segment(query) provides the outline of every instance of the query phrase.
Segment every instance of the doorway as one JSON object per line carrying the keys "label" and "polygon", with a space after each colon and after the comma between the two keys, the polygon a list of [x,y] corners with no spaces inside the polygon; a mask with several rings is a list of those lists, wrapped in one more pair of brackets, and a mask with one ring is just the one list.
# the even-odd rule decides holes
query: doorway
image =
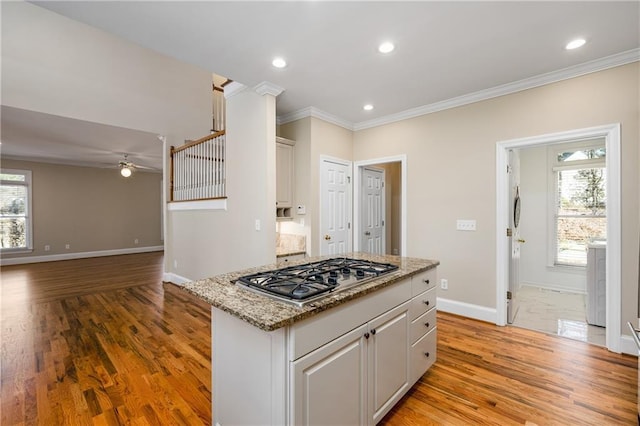
{"label": "doorway", "polygon": [[505,325],[507,321],[507,299],[508,279],[510,271],[509,262],[510,257],[509,246],[509,238],[505,231],[509,226],[509,206],[511,202],[508,173],[508,156],[509,150],[602,138],[605,142],[606,152],[606,180],[607,196],[606,215],[608,222],[606,232],[607,245],[606,260],[606,347],[613,352],[620,352],[621,290],[621,263],[620,259],[621,241],[620,180],[620,124],[609,125],[499,142],[497,146],[496,155],[496,184],[497,214],[496,218],[497,240],[497,295],[496,312],[498,325]]}
{"label": "doorway", "polygon": [[352,244],[351,226],[352,198],[352,181],[351,177],[352,163],[348,161],[323,157],[321,161],[320,172],[320,247],[320,255],[337,255],[350,252]]}
{"label": "doorway", "polygon": [[[513,227],[512,246],[517,246],[518,258],[518,268],[510,268],[510,291],[512,287],[511,278],[518,274],[516,296],[508,301],[508,323],[520,327],[605,346],[605,280],[601,279],[596,287],[588,272],[601,267],[592,251],[606,250],[606,172],[605,163],[606,151],[603,137],[578,141],[521,148],[512,150],[519,161],[517,167],[512,163],[511,176],[519,181],[516,190],[522,206],[519,226]],[[513,317],[509,315],[509,303],[516,300],[520,307]]]}
{"label": "doorway", "polygon": [[[361,209],[361,231],[360,235],[355,237],[361,239],[360,247],[363,252],[380,255],[387,254],[386,247],[386,240],[387,230],[391,230],[390,234],[395,234],[392,230],[393,226],[393,221],[386,223],[386,198],[385,193],[388,186],[385,188],[385,168],[367,166],[362,169],[360,211]],[[392,166],[399,163],[388,163]]]}
{"label": "doorway", "polygon": [[407,220],[406,197],[407,167],[407,156],[402,155],[358,161],[354,163],[354,237],[354,251],[368,251],[367,245],[363,243],[363,237],[367,231],[363,215],[366,210],[363,201],[366,190],[363,186],[366,184],[365,180],[366,170],[376,169],[385,171],[384,176],[385,183],[384,188],[384,232],[385,246],[382,254],[407,256],[406,224]]}

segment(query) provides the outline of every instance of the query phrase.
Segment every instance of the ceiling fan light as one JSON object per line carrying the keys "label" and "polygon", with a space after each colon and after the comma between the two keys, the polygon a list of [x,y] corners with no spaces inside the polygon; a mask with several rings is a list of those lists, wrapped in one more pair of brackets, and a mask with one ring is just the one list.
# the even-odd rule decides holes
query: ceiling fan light
{"label": "ceiling fan light", "polygon": [[121,168],[120,173],[123,177],[130,177],[132,173],[131,169],[125,166]]}

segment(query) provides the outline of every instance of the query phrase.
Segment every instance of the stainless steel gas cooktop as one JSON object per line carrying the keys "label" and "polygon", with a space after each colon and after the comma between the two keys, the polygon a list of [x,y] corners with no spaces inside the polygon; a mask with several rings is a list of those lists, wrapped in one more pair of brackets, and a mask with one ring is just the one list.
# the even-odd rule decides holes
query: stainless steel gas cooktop
{"label": "stainless steel gas cooktop", "polygon": [[297,305],[302,306],[317,300],[329,294],[352,287],[398,269],[395,265],[351,258],[333,258],[325,260],[247,275],[239,278],[237,283],[276,299]]}

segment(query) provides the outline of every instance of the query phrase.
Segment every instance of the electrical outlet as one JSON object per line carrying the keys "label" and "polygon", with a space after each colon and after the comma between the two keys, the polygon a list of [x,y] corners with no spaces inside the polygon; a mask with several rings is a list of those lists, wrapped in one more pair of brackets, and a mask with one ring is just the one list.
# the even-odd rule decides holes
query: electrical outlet
{"label": "electrical outlet", "polygon": [[44,251],[50,251],[50,244],[49,246],[48,244],[44,246]]}
{"label": "electrical outlet", "polygon": [[134,238],[134,244],[136,244],[136,246],[139,242],[140,241],[136,238],[135,240]]}
{"label": "electrical outlet", "polygon": [[70,244],[65,244],[65,249],[68,249],[66,250],[70,249]]}
{"label": "electrical outlet", "polygon": [[441,289],[444,290],[448,290],[448,280],[446,279],[441,279]]}
{"label": "electrical outlet", "polygon": [[256,231],[260,231],[261,229],[261,221],[258,219],[256,219],[255,222],[255,229]]}
{"label": "electrical outlet", "polygon": [[173,263],[174,265],[174,269],[177,269],[178,267],[178,261],[176,260],[175,259]]}
{"label": "electrical outlet", "polygon": [[457,220],[457,225],[456,229],[458,230],[465,231],[475,231],[476,229],[476,220]]}

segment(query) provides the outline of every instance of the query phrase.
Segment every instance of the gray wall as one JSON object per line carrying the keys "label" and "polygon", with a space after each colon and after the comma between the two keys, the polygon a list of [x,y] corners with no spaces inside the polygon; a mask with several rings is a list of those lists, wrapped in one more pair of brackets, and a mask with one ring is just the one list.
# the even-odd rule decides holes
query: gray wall
{"label": "gray wall", "polygon": [[[3,254],[3,258],[16,258],[99,251],[162,246],[161,233],[161,173],[134,172],[130,178],[123,178],[117,169],[91,168],[3,159],[0,164],[2,168],[32,170],[32,207],[33,253]],[[50,251],[43,250],[45,245],[50,245]],[[64,248],[66,244],[70,245],[69,249]],[[133,241],[138,238],[138,245]]]}

